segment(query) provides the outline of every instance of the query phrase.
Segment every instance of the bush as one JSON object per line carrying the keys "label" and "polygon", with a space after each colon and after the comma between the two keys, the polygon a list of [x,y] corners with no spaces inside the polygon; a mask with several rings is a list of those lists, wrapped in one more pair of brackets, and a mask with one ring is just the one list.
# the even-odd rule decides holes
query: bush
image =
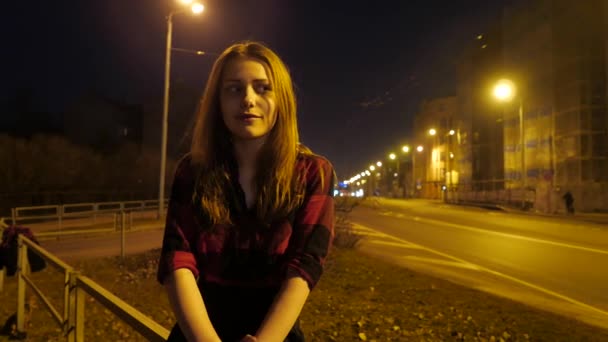
{"label": "bush", "polygon": [[336,208],[335,237],[334,235],[333,245],[337,247],[351,249],[356,247],[359,242],[363,237],[361,235],[354,232],[352,224],[348,219],[349,214],[359,203],[358,198],[338,197],[335,202]]}

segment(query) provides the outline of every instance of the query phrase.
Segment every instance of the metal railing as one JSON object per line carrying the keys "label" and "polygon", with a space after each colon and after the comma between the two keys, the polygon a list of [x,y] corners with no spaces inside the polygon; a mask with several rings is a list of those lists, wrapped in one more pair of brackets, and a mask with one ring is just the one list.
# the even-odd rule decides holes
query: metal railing
{"label": "metal railing", "polygon": [[[11,209],[11,217],[4,218],[11,221],[13,225],[20,224],[27,224],[34,232],[37,237],[46,237],[86,233],[105,232],[117,230],[120,213],[127,211],[131,213],[128,217],[129,227],[133,226],[134,213],[138,213],[138,218],[157,218],[158,200],[143,200],[139,201],[109,202],[87,203],[76,203],[72,204],[18,207]],[[81,229],[86,227],[86,231]]]}
{"label": "metal railing", "polygon": [[112,213],[128,210],[129,211],[144,211],[158,208],[158,200],[142,200],[140,201],[108,202],[86,203],[81,203],[54,205],[19,207],[11,208],[11,216],[12,224],[17,224],[18,222],[36,220],[56,220],[59,227],[65,219],[76,218],[93,218],[94,221],[97,215]]}
{"label": "metal railing", "polygon": [[[62,330],[68,341],[84,342],[85,302],[85,293],[93,298],[145,338],[151,341],[166,341],[169,334],[168,330],[99,285],[89,278],[82,275],[71,267],[23,235],[19,235],[18,239],[17,300],[18,304],[17,311],[17,329],[20,333],[25,331],[25,300],[26,286],[29,286],[41,301]],[[28,249],[37,254],[49,264],[64,272],[64,299],[63,313],[54,307],[51,302],[29,276],[29,268],[27,256]]]}

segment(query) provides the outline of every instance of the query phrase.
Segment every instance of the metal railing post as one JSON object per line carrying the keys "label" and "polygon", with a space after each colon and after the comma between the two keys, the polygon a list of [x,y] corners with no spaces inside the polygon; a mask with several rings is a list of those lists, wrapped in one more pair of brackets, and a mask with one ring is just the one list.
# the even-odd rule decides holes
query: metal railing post
{"label": "metal railing post", "polygon": [[15,208],[11,208],[11,213],[12,225],[16,225],[16,212]]}
{"label": "metal railing post", "polygon": [[83,300],[79,301],[79,297],[82,296],[78,291],[77,282],[77,278],[80,274],[76,271],[68,271],[69,285],[68,308],[67,335],[67,342],[79,342],[84,340],[83,332],[84,314],[84,305]]}
{"label": "metal railing post", "polygon": [[24,275],[27,275],[28,266],[27,263],[27,245],[23,241],[20,235],[18,237],[18,260],[17,277],[18,281],[17,302],[17,332],[25,332],[25,304],[26,284],[24,279]]}
{"label": "metal railing post", "polygon": [[123,211],[121,211],[121,257],[122,258],[124,259],[125,255],[125,235],[126,217],[126,213]]}
{"label": "metal railing post", "polygon": [[64,269],[64,290],[63,321],[63,332],[66,337],[68,337],[71,329],[70,325],[70,294],[71,280],[70,276],[72,271],[68,269]]}
{"label": "metal railing post", "polygon": [[80,342],[84,341],[84,334],[85,312],[85,291],[77,285],[74,290],[75,290],[75,301],[76,299],[75,308],[75,312],[76,322],[75,329],[76,341]]}
{"label": "metal railing post", "polygon": [[58,205],[56,209],[56,213],[58,218],[58,228],[61,232],[62,228],[62,219],[64,210],[63,205]]}

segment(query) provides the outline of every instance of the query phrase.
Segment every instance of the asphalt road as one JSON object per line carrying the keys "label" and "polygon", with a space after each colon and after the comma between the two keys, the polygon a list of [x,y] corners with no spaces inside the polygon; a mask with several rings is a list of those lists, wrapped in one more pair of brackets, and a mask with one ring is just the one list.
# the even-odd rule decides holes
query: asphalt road
{"label": "asphalt road", "polygon": [[490,292],[593,324],[608,328],[608,225],[589,223],[563,217],[557,218],[503,212],[492,210],[447,205],[437,202],[417,200],[396,200],[380,199],[373,204],[358,207],[351,214],[356,230],[367,237],[360,246],[363,251],[407,267]]}
{"label": "asphalt road", "polygon": [[[355,224],[355,230],[366,237],[359,247],[364,252],[403,266],[512,299],[537,307],[603,327],[608,329],[608,225],[595,224],[567,218],[539,217],[475,208],[446,205],[438,202],[419,200],[395,200],[381,199],[356,208],[350,216]],[[84,238],[73,237],[42,241],[43,247],[67,262],[79,258],[90,258],[121,254],[120,234],[114,234]],[[162,240],[162,222],[149,223],[146,230],[125,233],[125,254],[137,253],[160,247]]]}
{"label": "asphalt road", "polygon": [[[42,247],[68,263],[72,260],[86,258],[93,258],[111,256],[117,256],[121,254],[121,235],[117,233],[85,237],[72,237],[55,240],[47,240],[41,241]],[[161,222],[155,225],[151,225],[145,230],[136,231],[125,233],[125,254],[137,254],[152,249],[161,247],[163,234]]]}

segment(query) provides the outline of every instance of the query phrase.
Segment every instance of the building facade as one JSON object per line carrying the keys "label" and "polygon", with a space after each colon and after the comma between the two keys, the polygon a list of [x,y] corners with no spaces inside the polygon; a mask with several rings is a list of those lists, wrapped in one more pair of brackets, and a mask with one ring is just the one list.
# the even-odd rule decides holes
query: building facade
{"label": "building facade", "polygon": [[[448,188],[453,189],[458,183],[459,176],[456,165],[456,147],[459,134],[458,127],[459,123],[457,119],[457,101],[455,96],[449,96],[435,99],[426,100],[421,103],[419,111],[416,115],[414,125],[415,143],[410,152],[412,157],[414,188],[418,197],[440,199],[447,195]],[[420,145],[421,151],[417,150]]]}
{"label": "building facade", "polygon": [[[575,199],[575,209],[587,211],[608,210],[608,136],[606,72],[607,10],[608,6],[604,0],[589,0],[581,2],[562,0],[543,0],[524,4],[506,10],[503,18],[504,62],[504,73],[517,84],[516,102],[507,113],[504,123],[505,184],[507,188],[525,188],[532,193],[535,210],[547,212],[565,212],[562,197],[565,192],[571,192]],[[521,107],[523,122],[519,121],[519,104]]]}
{"label": "building facade", "polygon": [[[576,211],[608,211],[608,123],[607,98],[608,2],[601,0],[578,2],[563,0],[538,0],[533,2],[525,1],[504,10],[502,22],[480,34],[463,54],[458,71],[456,123],[458,138],[454,149],[459,182],[453,198],[463,201],[492,202],[521,206],[538,211],[553,213],[566,212],[562,197],[567,191],[574,195]],[[493,87],[500,79],[509,79],[514,86],[515,93],[509,102],[499,102],[492,94]]]}

